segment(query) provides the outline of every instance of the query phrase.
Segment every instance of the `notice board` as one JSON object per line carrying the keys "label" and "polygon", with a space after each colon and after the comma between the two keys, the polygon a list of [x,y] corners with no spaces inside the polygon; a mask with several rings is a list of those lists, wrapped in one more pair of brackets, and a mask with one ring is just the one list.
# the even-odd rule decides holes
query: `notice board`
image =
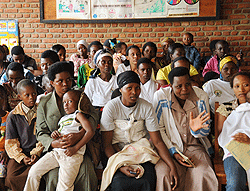
{"label": "notice board", "polygon": [[122,22],[152,22],[175,21],[207,20],[219,19],[220,4],[218,0],[40,0],[40,4],[41,22],[48,23],[99,23]]}
{"label": "notice board", "polygon": [[10,49],[14,46],[20,45],[19,44],[19,39],[18,24],[18,20],[4,20],[0,19],[0,43],[1,45],[5,45]]}

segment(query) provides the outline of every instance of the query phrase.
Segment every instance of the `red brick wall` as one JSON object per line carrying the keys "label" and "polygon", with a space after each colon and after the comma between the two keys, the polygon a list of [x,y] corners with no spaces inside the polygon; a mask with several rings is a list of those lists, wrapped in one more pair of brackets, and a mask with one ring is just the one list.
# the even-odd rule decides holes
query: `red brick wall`
{"label": "red brick wall", "polygon": [[209,21],[167,22],[153,22],[131,23],[118,23],[96,24],[50,24],[40,23],[40,5],[39,0],[0,0],[0,19],[18,19],[19,24],[21,44],[24,48],[26,53],[32,56],[39,62],[40,55],[44,50],[48,49],[54,44],[58,43],[62,44],[66,47],[68,55],[69,56],[76,51],[76,42],[81,39],[85,39],[89,42],[100,39],[102,43],[108,38],[112,38],[116,37],[120,40],[125,42],[129,45],[134,44],[141,46],[148,41],[152,41],[158,44],[160,48],[160,42],[164,37],[170,37],[179,43],[184,32],[190,32],[195,36],[194,41],[195,46],[202,52],[209,54],[209,42],[214,39],[222,39],[227,40],[230,44],[232,55],[242,49],[245,56],[245,60],[250,62],[250,0],[221,0],[221,20]]}

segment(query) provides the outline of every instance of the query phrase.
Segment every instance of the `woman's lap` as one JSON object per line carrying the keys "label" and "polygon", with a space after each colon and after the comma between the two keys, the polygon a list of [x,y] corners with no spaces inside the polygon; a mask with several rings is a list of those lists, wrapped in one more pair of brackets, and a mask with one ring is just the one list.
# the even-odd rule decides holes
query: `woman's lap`
{"label": "woman's lap", "polygon": [[227,157],[224,161],[224,168],[226,175],[227,180],[227,184],[226,187],[227,191],[242,191],[247,190],[247,186],[246,185],[247,179],[246,172],[244,169],[233,156],[229,156],[231,157]]}
{"label": "woman's lap", "polygon": [[143,176],[141,178],[137,179],[129,177],[128,177],[118,170],[115,174],[110,185],[110,190],[113,191],[143,191],[154,191],[155,189],[156,180],[156,176],[153,163],[147,162],[143,164],[141,164],[143,167],[145,171]]}

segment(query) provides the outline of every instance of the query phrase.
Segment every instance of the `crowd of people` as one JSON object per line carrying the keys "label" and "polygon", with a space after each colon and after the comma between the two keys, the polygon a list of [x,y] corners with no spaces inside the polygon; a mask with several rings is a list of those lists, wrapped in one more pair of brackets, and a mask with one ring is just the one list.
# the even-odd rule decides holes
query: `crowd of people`
{"label": "crowd of people", "polygon": [[[214,132],[213,117],[216,111],[219,115],[218,125],[220,133],[219,142],[224,151],[223,161],[227,180],[226,191],[246,190],[250,175],[225,147],[232,139],[241,143],[250,144],[250,125],[247,119],[250,108],[250,73],[238,70],[244,59],[241,54],[231,55],[228,42],[221,40],[210,41],[211,56],[202,56],[193,44],[194,40],[192,33],[184,33],[182,42],[178,43],[168,37],[161,41],[162,51],[161,55],[157,56],[157,45],[153,42],[146,42],[141,49],[135,45],[127,46],[127,44],[116,39],[107,39],[103,44],[96,40],[89,44],[85,39],[77,42],[77,53],[73,54],[67,60],[65,47],[59,44],[54,45],[51,49],[43,52],[40,57],[40,64],[26,54],[21,46],[14,46],[9,53],[7,46],[0,46],[0,171],[0,190],[24,191],[44,190],[81,190],[140,191],[196,190],[213,191],[218,190],[218,182],[211,160],[213,156],[213,146],[210,140]],[[95,171],[98,167],[104,170],[99,189]],[[215,111],[215,102],[219,102],[220,107]]]}

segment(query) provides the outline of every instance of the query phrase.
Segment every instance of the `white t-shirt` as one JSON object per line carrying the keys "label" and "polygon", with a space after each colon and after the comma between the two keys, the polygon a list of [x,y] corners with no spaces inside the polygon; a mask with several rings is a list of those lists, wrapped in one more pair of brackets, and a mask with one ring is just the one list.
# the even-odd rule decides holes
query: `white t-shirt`
{"label": "white t-shirt", "polygon": [[156,82],[151,79],[148,81],[143,85],[141,82],[141,92],[139,97],[144,99],[150,103],[153,103],[153,100],[154,94],[157,90],[157,86]]}
{"label": "white t-shirt", "polygon": [[215,79],[207,82],[203,87],[204,91],[208,94],[209,98],[209,104],[211,108],[211,110],[214,114],[215,105],[215,102],[219,102],[219,104],[220,104],[231,101],[236,99],[236,97],[233,90],[230,86],[230,82],[227,82],[220,79]]}
{"label": "white t-shirt", "polygon": [[111,100],[111,96],[113,91],[118,88],[117,81],[117,77],[114,75],[112,75],[111,80],[110,78],[109,82],[104,81],[98,76],[95,78],[89,78],[89,79],[85,87],[85,89],[84,91],[90,100],[93,106],[97,106],[101,107],[105,106],[108,101]]}
{"label": "white t-shirt", "polygon": [[[121,101],[121,97],[117,97],[108,102],[105,106],[103,110],[101,119],[100,123],[100,127],[101,131],[113,131],[112,144],[118,143],[118,145],[121,149],[127,144],[135,141],[139,141],[142,138],[149,138],[148,131],[152,132],[159,131],[159,127],[156,115],[153,109],[152,105],[143,99],[139,98],[135,106],[131,107],[127,107],[123,105]],[[128,125],[132,126],[128,129]],[[129,141],[127,140],[129,135]]]}
{"label": "white t-shirt", "polygon": [[156,115],[153,109],[152,104],[149,103],[143,99],[139,98],[135,106],[131,107],[127,107],[123,105],[121,101],[121,97],[120,96],[113,99],[106,104],[103,110],[103,111],[100,124],[101,130],[102,131],[110,131],[116,129],[114,121],[117,120],[129,120],[129,116],[133,113],[134,115],[134,119],[138,121],[140,120],[144,120],[145,122],[145,130],[152,131],[157,131],[160,129],[159,128]]}
{"label": "white t-shirt", "polygon": [[[78,111],[76,111],[72,114],[69,114],[62,117],[58,123],[59,127],[58,131],[60,132],[62,136],[71,133],[78,133],[80,130],[81,125],[80,123],[76,121],[76,115]],[[80,154],[84,155],[86,149],[86,144],[77,151],[78,154]],[[52,149],[55,150],[64,150],[66,149],[57,148]]]}
{"label": "white t-shirt", "polygon": [[120,64],[118,67],[117,71],[116,72],[116,76],[117,76],[121,73],[126,71],[130,71],[131,69],[130,65],[126,66],[124,64]]}

